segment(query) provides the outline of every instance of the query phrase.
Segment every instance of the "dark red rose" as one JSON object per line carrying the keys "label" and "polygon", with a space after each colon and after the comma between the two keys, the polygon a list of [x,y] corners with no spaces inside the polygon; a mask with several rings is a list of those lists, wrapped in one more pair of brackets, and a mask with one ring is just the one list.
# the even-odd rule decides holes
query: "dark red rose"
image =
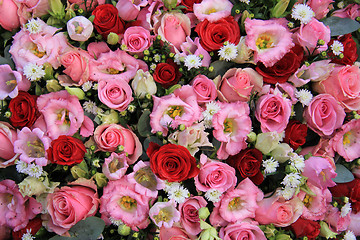
{"label": "dark red rose", "polygon": [[235,155],[231,156],[227,159],[227,163],[231,166],[233,167],[240,173],[241,177],[245,178],[249,177],[253,182],[254,184],[258,185],[262,183],[264,179],[263,175],[260,170],[261,165],[263,156],[261,152],[257,149],[252,149],[248,148],[244,150],[243,150],[239,153]]}
{"label": "dark red rose", "polygon": [[10,123],[15,127],[20,128],[27,127],[31,127],[39,116],[40,116],[40,114],[37,108],[36,102],[37,96],[31,95],[27,92],[21,91],[20,90],[18,96],[12,99],[11,100],[9,104],[9,108],[11,112]]}
{"label": "dark red rose", "polygon": [[191,12],[193,12],[193,5],[196,3],[200,3],[203,1],[201,0],[181,0],[181,5],[185,6],[187,8],[183,11],[186,13]]}
{"label": "dark red rose", "polygon": [[196,160],[190,153],[186,148],[180,145],[172,144],[168,144],[161,146],[155,143],[151,142],[147,150],[147,154],[150,159],[150,166],[153,172],[161,179],[166,180],[170,182],[178,182],[183,181],[187,179],[195,177],[200,171],[197,165]]}
{"label": "dark red rose", "polygon": [[22,236],[27,233],[28,230],[30,230],[31,234],[32,235],[34,236],[40,229],[42,226],[42,222],[41,217],[37,217],[29,221],[28,225],[24,228],[18,231],[12,233],[13,240],[22,240]]}
{"label": "dark red rose", "polygon": [[360,179],[357,178],[352,181],[347,183],[337,183],[337,185],[328,189],[331,191],[332,195],[335,199],[338,199],[344,196],[349,198],[351,203],[352,210],[355,214],[359,212],[360,212]]}
{"label": "dark red rose", "polygon": [[277,62],[271,67],[266,68],[264,64],[260,62],[257,64],[256,71],[263,76],[264,82],[272,84],[281,83],[285,83],[289,78],[293,74],[299,69],[302,63],[303,59],[303,48],[296,44],[284,57]]}
{"label": "dark red rose", "polygon": [[173,62],[173,60],[169,59],[164,63],[160,63],[157,65],[153,75],[155,81],[161,84],[163,88],[167,88],[171,86],[176,84],[179,80],[181,76],[181,74],[178,67],[176,63]]}
{"label": "dark red rose", "polygon": [[57,138],[58,139],[51,141],[51,145],[47,151],[48,157],[49,160],[53,163],[61,165],[71,165],[78,164],[82,162],[85,154],[86,153],[86,149],[82,141],[76,138],[69,136],[62,135]]}
{"label": "dark red rose", "polygon": [[300,121],[292,119],[293,120],[290,120],[285,130],[285,135],[284,142],[290,145],[290,147],[294,150],[298,149],[298,147],[302,146],[306,141],[307,131],[307,127],[306,125],[301,123]]}
{"label": "dark red rose", "polygon": [[195,29],[198,34],[200,38],[200,42],[202,46],[205,50],[210,51],[218,50],[225,44],[223,43],[227,41],[236,45],[239,43],[240,37],[240,29],[238,24],[231,15],[230,17],[223,18],[219,20],[214,22],[210,22],[206,19],[198,24]]}
{"label": "dark red rose", "polygon": [[[339,37],[338,41],[339,41],[343,44],[344,48],[344,49],[343,53],[344,57],[340,59],[331,52],[331,50],[329,54],[331,58],[333,58],[331,62],[339,64],[348,65],[353,65],[355,61],[356,61],[358,57],[357,50],[356,42],[353,39],[351,33]],[[333,45],[334,40],[331,40],[328,45],[329,46]]]}
{"label": "dark red rose", "polygon": [[296,236],[296,238],[302,238],[306,236],[309,240],[314,239],[319,235],[320,231],[320,225],[318,222],[304,219],[303,218],[299,218],[297,221],[290,225],[290,229],[293,231]]}
{"label": "dark red rose", "polygon": [[103,4],[98,6],[97,6],[93,12],[92,13],[95,17],[93,23],[95,28],[100,35],[106,40],[109,33],[112,32],[118,34],[124,33],[125,29],[124,28],[124,24],[123,20],[119,17],[118,11],[114,5],[110,4]]}

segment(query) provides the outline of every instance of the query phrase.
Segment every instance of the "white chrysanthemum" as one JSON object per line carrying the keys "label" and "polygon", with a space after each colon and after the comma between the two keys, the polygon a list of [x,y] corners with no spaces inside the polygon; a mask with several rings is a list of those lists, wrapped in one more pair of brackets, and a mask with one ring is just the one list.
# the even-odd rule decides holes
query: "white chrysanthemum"
{"label": "white chrysanthemum", "polygon": [[205,198],[209,201],[211,201],[215,203],[215,202],[219,202],[221,198],[220,198],[222,194],[220,191],[213,189],[211,189],[206,192],[204,196],[205,196]]}
{"label": "white chrysanthemum", "polygon": [[36,19],[32,18],[32,19],[28,21],[29,22],[25,24],[26,30],[33,34],[39,33],[42,29],[42,25],[40,21],[38,20],[40,19]]}
{"label": "white chrysanthemum", "polygon": [[98,107],[97,107],[95,102],[89,100],[89,101],[84,102],[83,105],[85,111],[93,114],[96,115],[98,110]]}
{"label": "white chrysanthemum", "polygon": [[150,69],[154,71],[156,68],[156,64],[152,63],[150,66]]}
{"label": "white chrysanthemum", "polygon": [[262,167],[263,165],[265,174],[268,174],[276,172],[278,165],[279,167],[279,162],[277,161],[272,157],[271,158],[266,160],[262,162]]}
{"label": "white chrysanthemum", "polygon": [[277,192],[278,197],[279,196],[281,196],[286,200],[288,200],[292,198],[296,190],[296,188],[288,187],[286,187],[282,189]]}
{"label": "white chrysanthemum", "polygon": [[313,97],[312,93],[309,90],[303,89],[300,90],[296,90],[295,95],[299,100],[302,105],[304,106],[308,106],[310,103]]}
{"label": "white chrysanthemum", "polygon": [[286,175],[281,183],[287,187],[291,187],[294,188],[298,187],[301,183],[300,178],[301,180],[301,175],[298,173],[290,173]]}
{"label": "white chrysanthemum", "polygon": [[351,203],[346,203],[341,209],[341,217],[344,217],[351,212],[352,208],[351,207]]}
{"label": "white chrysanthemum", "polygon": [[176,53],[174,56],[174,57],[173,61],[179,65],[181,62],[182,58],[179,53]]}
{"label": "white chrysanthemum", "polygon": [[189,196],[190,198],[190,194],[188,190],[182,186],[178,186],[174,188],[171,188],[168,192],[168,197],[171,201],[173,199],[175,201],[180,204],[181,203],[185,202],[185,201]]}
{"label": "white chrysanthemum", "polygon": [[347,230],[344,236],[343,240],[356,240],[356,236],[355,235],[352,231],[348,230],[348,232]]}
{"label": "white chrysanthemum", "polygon": [[160,62],[161,60],[161,55],[157,54],[155,54],[153,58],[155,62]]}
{"label": "white chrysanthemum", "polygon": [[84,83],[83,82],[82,89],[85,93],[86,92],[89,91],[92,87],[93,85],[91,81],[89,81]]}
{"label": "white chrysanthemum", "polygon": [[22,173],[26,173],[28,166],[28,164],[26,162],[18,160],[15,161],[17,172]]}
{"label": "white chrysanthemum", "polygon": [[31,240],[36,239],[34,238],[36,237],[32,236],[31,231],[31,229],[27,229],[26,232],[27,233],[24,233],[21,239],[22,240]]}
{"label": "white chrysanthemum", "polygon": [[295,153],[291,153],[290,156],[290,164],[298,170],[302,172],[305,166],[305,161],[304,157]]}
{"label": "white chrysanthemum", "polygon": [[336,39],[330,47],[334,55],[338,56],[339,55],[344,51],[344,47],[343,44],[339,41],[337,40]]}
{"label": "white chrysanthemum", "polygon": [[188,69],[189,70],[193,68],[197,68],[201,67],[201,58],[199,56],[193,55],[190,55],[186,56],[184,60],[184,64]]}
{"label": "white chrysanthemum", "polygon": [[98,90],[98,83],[95,83],[93,86],[93,90]]}
{"label": "white chrysanthemum", "polygon": [[171,189],[174,189],[181,186],[182,185],[178,182],[171,182],[165,181],[165,188],[163,189],[166,193],[167,192],[171,191]]}
{"label": "white chrysanthemum", "polygon": [[43,68],[43,66],[39,66],[35,63],[29,63],[24,66],[24,75],[31,81],[37,81],[41,79],[41,78],[45,76],[45,71]]}
{"label": "white chrysanthemum", "polygon": [[219,57],[220,55],[220,60],[230,61],[236,58],[238,54],[238,50],[236,45],[232,43],[228,43],[221,47],[219,51],[218,52]]}
{"label": "white chrysanthemum", "polygon": [[32,177],[39,178],[43,175],[44,172],[42,166],[41,166],[34,164],[29,164],[27,170],[26,168],[26,173],[30,176]]}
{"label": "white chrysanthemum", "polygon": [[202,112],[202,114],[204,118],[205,121],[211,121],[213,117],[213,115],[217,113],[221,108],[219,104],[215,101],[211,101],[213,102],[206,103],[206,110]]}
{"label": "white chrysanthemum", "polygon": [[303,24],[307,24],[315,15],[314,11],[308,6],[304,4],[295,4],[292,10],[292,15],[291,13],[292,18],[300,21],[302,25]]}
{"label": "white chrysanthemum", "polygon": [[124,224],[121,220],[117,220],[111,217],[109,219],[112,224],[116,226],[119,226]]}

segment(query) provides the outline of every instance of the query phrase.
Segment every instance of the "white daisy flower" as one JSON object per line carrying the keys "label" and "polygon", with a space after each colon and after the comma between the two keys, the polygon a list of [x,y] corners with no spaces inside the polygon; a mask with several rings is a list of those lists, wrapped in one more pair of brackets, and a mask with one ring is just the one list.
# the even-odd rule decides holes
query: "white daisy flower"
{"label": "white daisy flower", "polygon": [[37,178],[39,178],[43,175],[44,171],[43,172],[42,166],[41,166],[34,164],[29,164],[26,170],[26,172],[29,176]]}
{"label": "white daisy flower", "polygon": [[264,171],[267,174],[273,173],[276,172],[276,171],[279,166],[279,162],[277,161],[272,157],[271,158],[266,160],[262,162],[262,166],[265,168]]}
{"label": "white daisy flower", "polygon": [[230,61],[236,58],[238,54],[238,50],[236,45],[232,43],[228,43],[223,46],[222,46],[218,52],[219,57],[220,55],[220,60]]}
{"label": "white daisy flower", "polygon": [[182,59],[182,58],[179,53],[176,53],[174,56],[174,57],[173,61],[179,65]]}
{"label": "white daisy flower", "polygon": [[171,189],[175,189],[181,186],[182,185],[178,182],[171,182],[165,181],[165,188],[163,189],[166,193],[167,192],[171,191]]}
{"label": "white daisy flower", "polygon": [[94,89],[92,90],[98,90],[98,83],[95,83],[92,88]]}
{"label": "white daisy flower", "polygon": [[202,114],[204,118],[205,121],[211,121],[213,117],[213,115],[217,113],[221,108],[219,104],[215,101],[211,101],[213,102],[206,103],[206,110],[202,112]]}
{"label": "white daisy flower", "polygon": [[159,54],[155,54],[154,57],[154,61],[156,62],[160,62],[161,60],[161,56]]}
{"label": "white daisy flower", "polygon": [[152,63],[150,66],[150,69],[154,71],[156,68],[156,64]]}
{"label": "white daisy flower", "polygon": [[43,66],[39,66],[35,63],[29,63],[24,66],[24,75],[31,81],[37,81],[41,79],[41,78],[45,76],[45,71],[43,68]]}
{"label": "white daisy flower", "polygon": [[185,202],[185,201],[189,196],[190,198],[190,194],[188,190],[182,186],[178,186],[174,188],[171,188],[168,192],[168,197],[171,201],[172,199],[175,200],[178,204]]}
{"label": "white daisy flower", "polygon": [[88,100],[90,101],[87,101],[83,103],[83,107],[85,111],[93,114],[96,115],[98,110],[98,107],[97,107],[95,102]]}
{"label": "white daisy flower", "polygon": [[296,188],[288,187],[286,187],[282,189],[277,192],[278,197],[279,196],[281,196],[286,200],[288,200],[292,198],[296,190]]}
{"label": "white daisy flower", "polygon": [[344,236],[343,240],[356,240],[356,236],[355,235],[352,231],[348,230],[348,232],[347,230]]}
{"label": "white daisy flower", "polygon": [[29,165],[25,162],[20,160],[17,160],[15,161],[17,172],[22,173],[26,173],[28,166]]}
{"label": "white daisy flower", "polygon": [[341,209],[341,217],[344,217],[351,212],[352,208],[351,207],[351,202],[350,204],[349,202],[345,204]]}
{"label": "white daisy flower", "polygon": [[211,189],[206,192],[204,196],[205,196],[205,198],[209,201],[211,201],[215,203],[215,202],[219,202],[221,198],[220,198],[222,194],[220,191],[213,189]]}
{"label": "white daisy flower", "polygon": [[334,40],[333,44],[330,47],[334,55],[338,56],[339,55],[344,51],[344,47],[343,44],[339,41],[338,40]]}
{"label": "white daisy flower", "polygon": [[294,188],[298,187],[301,183],[300,178],[301,180],[301,175],[298,173],[290,173],[286,175],[281,183],[287,187],[291,187]]}
{"label": "white daisy flower", "polygon": [[302,172],[304,169],[305,165],[305,161],[304,157],[299,155],[295,153],[290,153],[290,164],[298,170]]}
{"label": "white daisy flower", "polygon": [[42,29],[42,23],[38,20],[40,19],[35,19],[33,18],[29,20],[25,25],[26,30],[33,34],[39,33]]}
{"label": "white daisy flower", "polygon": [[21,239],[22,240],[31,240],[36,239],[34,238],[36,237],[32,236],[31,231],[31,229],[27,229],[26,231],[28,232],[24,233]]}
{"label": "white daisy flower", "polygon": [[293,6],[292,13],[291,15],[293,19],[298,20],[302,23],[300,24],[307,24],[315,15],[314,11],[308,6],[304,4],[297,4]]}
{"label": "white daisy flower", "polygon": [[310,103],[313,97],[312,93],[309,90],[303,89],[300,90],[296,90],[295,94],[296,98],[298,98],[300,102],[303,106],[308,106]]}
{"label": "white daisy flower", "polygon": [[89,91],[92,87],[93,85],[91,81],[87,81],[89,82],[85,82],[82,86],[82,90],[85,92]]}
{"label": "white daisy flower", "polygon": [[199,56],[193,55],[190,55],[186,56],[184,60],[184,64],[188,69],[189,70],[193,68],[197,68],[201,67],[201,58]]}

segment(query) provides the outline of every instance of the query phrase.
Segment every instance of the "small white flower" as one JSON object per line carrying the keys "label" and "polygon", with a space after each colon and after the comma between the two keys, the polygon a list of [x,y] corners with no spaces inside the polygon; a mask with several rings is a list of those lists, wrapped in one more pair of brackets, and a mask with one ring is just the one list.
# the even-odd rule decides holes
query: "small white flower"
{"label": "small white flower", "polygon": [[263,160],[262,166],[265,168],[264,171],[267,175],[268,174],[276,172],[278,165],[279,167],[279,162],[277,161],[272,157],[271,158],[264,161]]}
{"label": "small white flower", "polygon": [[166,192],[172,191],[170,190],[173,189],[180,187],[182,185],[178,182],[171,182],[165,181],[165,188],[163,190]]}
{"label": "small white flower", "polygon": [[247,3],[245,4],[249,5],[250,1],[251,0],[240,0],[240,2]]}
{"label": "small white flower", "polygon": [[301,175],[298,173],[290,173],[286,175],[281,183],[287,187],[291,187],[294,188],[298,187],[301,183],[300,178],[301,180]]}
{"label": "small white flower", "polygon": [[238,54],[238,50],[236,45],[232,43],[228,43],[221,47],[219,51],[218,52],[219,57],[220,55],[220,60],[230,61],[236,58]]}
{"label": "small white flower", "polygon": [[17,160],[15,161],[17,172],[22,173],[26,173],[28,166],[28,164],[27,163],[20,160]]}
{"label": "small white flower", "polygon": [[117,220],[111,217],[109,217],[110,222],[114,225],[117,226],[123,225],[124,224],[121,220]]}
{"label": "small white flower", "polygon": [[295,153],[290,153],[290,164],[298,170],[302,172],[305,166],[305,161],[304,157]]}
{"label": "small white flower", "polygon": [[205,121],[211,121],[213,117],[213,115],[217,113],[221,108],[219,104],[215,101],[211,101],[213,102],[206,103],[206,110],[202,112],[202,114],[204,118]]}
{"label": "small white flower", "polygon": [[98,90],[98,83],[95,83],[93,86],[93,90]]}
{"label": "small white flower", "polygon": [[208,190],[205,194],[205,198],[209,201],[210,201],[214,202],[212,203],[219,202],[221,198],[220,198],[222,194],[220,191],[214,189],[210,189],[212,190]]}
{"label": "small white flower", "polygon": [[313,97],[312,93],[309,90],[303,89],[300,90],[296,90],[295,95],[299,100],[302,105],[304,106],[308,106],[310,103]]}
{"label": "small white flower", "polygon": [[41,166],[34,164],[29,164],[27,170],[26,168],[26,173],[30,176],[32,177],[39,178],[43,175],[44,171],[43,172],[42,166]]}
{"label": "small white flower", "polygon": [[314,11],[308,6],[304,4],[295,4],[292,10],[292,15],[291,13],[292,18],[300,21],[302,25],[303,24],[307,24],[315,15]]}
{"label": "small white flower", "polygon": [[45,76],[45,71],[43,68],[43,66],[39,66],[35,63],[29,63],[24,66],[24,75],[31,81],[37,81],[41,79],[41,78]]}
{"label": "small white flower", "polygon": [[84,102],[83,105],[85,111],[93,114],[96,115],[98,110],[98,107],[97,107],[95,102],[89,100],[89,101]]}
{"label": "small white flower", "polygon": [[168,192],[168,197],[171,201],[172,199],[174,200],[178,203],[182,203],[185,202],[186,198],[190,197],[190,194],[188,190],[182,186],[178,186],[174,188],[169,189],[171,190],[169,191]]}
{"label": "small white flower", "polygon": [[338,40],[334,40],[333,44],[330,47],[334,55],[338,56],[339,55],[344,51],[344,47],[343,44],[339,41]]}
{"label": "small white flower", "polygon": [[28,232],[24,233],[21,239],[24,240],[31,240],[36,239],[34,238],[36,237],[32,236],[31,231],[31,229],[27,229],[26,231]]}
{"label": "small white flower", "polygon": [[280,196],[284,197],[285,200],[288,200],[292,198],[296,190],[296,188],[288,187],[286,187],[282,189],[277,192],[277,195]]}
{"label": "small white flower", "polygon": [[342,1],[341,1],[337,4],[338,8],[340,8],[341,9],[345,7],[345,3]]}
{"label": "small white flower", "polygon": [[82,90],[85,92],[89,91],[92,87],[93,86],[91,81],[87,81],[89,82],[85,82],[82,86]]}
{"label": "small white flower", "polygon": [[356,236],[355,235],[352,231],[348,230],[348,232],[347,230],[344,236],[343,240],[356,240]]}
{"label": "small white flower", "polygon": [[25,24],[26,30],[33,34],[39,33],[42,29],[42,22],[39,21],[39,19],[36,19],[32,18],[32,19],[28,21],[29,22]]}
{"label": "small white flower", "polygon": [[155,54],[154,57],[154,61],[156,62],[160,62],[161,60],[161,56],[159,54]]}
{"label": "small white flower", "polygon": [[182,58],[179,53],[176,53],[174,56],[174,57],[173,61],[179,65],[181,62]]}
{"label": "small white flower", "polygon": [[341,217],[344,217],[351,212],[352,208],[351,207],[351,203],[346,203],[341,209]]}
{"label": "small white flower", "polygon": [[156,68],[156,64],[152,63],[150,66],[150,69],[154,71]]}
{"label": "small white flower", "polygon": [[184,64],[188,69],[189,70],[193,68],[197,68],[201,67],[201,58],[199,56],[193,55],[190,55],[186,56],[184,60]]}

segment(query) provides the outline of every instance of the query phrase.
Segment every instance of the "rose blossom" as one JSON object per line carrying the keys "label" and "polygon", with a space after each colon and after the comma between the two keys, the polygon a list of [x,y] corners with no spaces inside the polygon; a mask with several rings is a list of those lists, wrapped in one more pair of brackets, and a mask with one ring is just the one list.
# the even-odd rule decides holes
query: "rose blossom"
{"label": "rose blossom", "polygon": [[291,119],[285,130],[285,136],[283,141],[288,144],[290,145],[290,146],[294,151],[298,149],[298,148],[306,143],[307,131],[308,130],[306,125],[301,123],[300,121],[293,119]]}
{"label": "rose blossom", "polygon": [[321,136],[330,136],[336,129],[341,127],[345,117],[345,113],[344,110],[341,106],[336,100],[335,98],[328,94],[320,94],[313,98],[309,105],[304,110],[303,115],[308,125],[308,127]]}
{"label": "rose blossom", "polygon": [[305,161],[305,166],[302,174],[306,177],[308,178],[308,182],[319,188],[323,188],[332,187],[336,185],[336,183],[331,179],[336,177],[337,175],[331,162],[329,162],[333,160],[327,158],[312,156]]}
{"label": "rose blossom", "polygon": [[64,235],[69,236],[68,230],[78,222],[96,214],[99,204],[99,200],[97,191],[97,187],[93,181],[81,178],[67,185],[57,189],[52,193],[48,194],[46,200],[46,208],[49,213],[42,216],[49,230],[54,232],[59,235]]}
{"label": "rose blossom", "polygon": [[72,40],[79,41],[85,41],[89,39],[93,31],[93,26],[92,22],[83,16],[77,16],[70,19],[67,23],[67,29],[69,36]]}
{"label": "rose blossom", "polygon": [[357,49],[357,45],[354,39],[353,38],[351,33],[349,33],[338,37],[337,39],[333,39],[329,42],[328,46],[330,46],[335,42],[333,41],[338,40],[343,46],[344,50],[342,52],[343,56],[344,57],[340,58],[332,53],[334,52],[329,52],[329,56],[332,58],[331,62],[334,63],[345,65],[352,65],[356,62],[358,58]]}
{"label": "rose blossom", "polygon": [[13,164],[18,155],[15,154],[14,149],[14,143],[17,139],[17,135],[16,131],[9,123],[5,122],[0,122],[0,169],[9,166]]}
{"label": "rose blossom", "polygon": [[155,82],[160,83],[163,88],[168,88],[173,85],[177,84],[180,79],[181,75],[182,75],[179,70],[179,66],[171,59],[169,58],[165,60],[167,61],[166,62],[162,62],[156,65],[156,67],[153,76]]}
{"label": "rose blossom", "polygon": [[101,35],[104,40],[106,40],[110,32],[112,32],[116,34],[120,34],[124,33],[124,24],[123,20],[119,17],[119,14],[117,9],[114,5],[110,4],[102,4],[98,6],[97,6],[91,14],[95,16],[93,22],[95,28],[97,32]]}
{"label": "rose blossom", "polygon": [[227,225],[227,226],[220,229],[219,236],[224,240],[265,240],[267,239],[264,234],[262,230],[258,227],[258,224],[254,221],[241,221],[243,222],[239,222]]}
{"label": "rose blossom", "polygon": [[348,197],[350,200],[352,211],[352,212],[356,213],[360,212],[360,180],[359,178],[355,178],[355,179],[349,182],[345,183],[337,183],[336,186],[330,188],[331,194],[332,192],[332,197],[336,199],[340,199],[343,197]]}
{"label": "rose blossom", "polygon": [[171,227],[172,228],[167,228],[163,226],[160,229],[159,235],[160,239],[173,240],[195,240],[197,236],[193,236],[189,234],[183,229],[179,227],[175,226]]}
{"label": "rose blossom", "polygon": [[2,27],[7,30],[10,31],[17,29],[19,26],[20,28],[20,22],[19,17],[17,13],[18,9],[18,7],[14,1],[12,0],[5,0],[1,3],[0,8],[0,15],[1,13],[0,23],[1,27]]}
{"label": "rose blossom", "polygon": [[199,104],[210,102],[215,100],[217,96],[216,91],[216,87],[213,81],[212,81],[204,75],[198,75],[192,80],[191,85],[194,89],[195,92],[197,96],[197,100]]}
{"label": "rose blossom", "polygon": [[17,96],[18,94],[18,84],[21,82],[23,77],[21,73],[16,71],[13,71],[9,65],[7,64],[2,64],[4,65],[0,65],[0,100],[4,100],[7,97],[13,98]]}
{"label": "rose blossom", "polygon": [[17,96],[10,101],[9,105],[9,109],[11,112],[11,116],[9,119],[11,124],[15,127],[19,128],[28,127],[32,127],[40,115],[39,111],[36,104],[37,96],[33,95],[31,95],[27,92],[23,91],[19,91],[19,92],[18,96]]}
{"label": "rose blossom", "polygon": [[127,162],[130,161],[126,155],[126,151],[119,154],[112,152],[110,156],[111,157],[106,158],[104,163],[102,166],[102,171],[106,177],[110,180],[118,180],[122,178],[125,174],[129,166]]}
{"label": "rose blossom", "polygon": [[[154,37],[150,35],[150,31],[140,26],[134,26],[126,29],[122,41],[122,45],[126,46],[126,51],[130,52],[135,54],[136,52],[138,54],[149,48],[152,44],[152,42]],[[118,5],[120,2],[119,0]]]}
{"label": "rose blossom", "polygon": [[295,235],[298,239],[303,237],[307,237],[309,239],[316,239],[317,237],[320,233],[320,229],[321,227],[319,223],[315,221],[303,219],[301,216],[297,221],[290,225],[291,230]]}
{"label": "rose blossom", "polygon": [[141,99],[145,98],[147,94],[152,95],[156,94],[157,88],[157,87],[152,75],[147,71],[145,72],[141,69],[139,69],[131,83],[131,86],[135,95]]}
{"label": "rose blossom", "polygon": [[97,145],[101,151],[113,152],[117,150],[119,146],[123,146],[126,153],[128,153],[130,161],[129,160],[128,164],[132,164],[141,156],[142,152],[142,146],[137,136],[129,129],[127,129],[122,126],[118,124],[102,124],[97,127],[94,132],[94,139]]}
{"label": "rose blossom", "polygon": [[204,0],[200,3],[194,3],[193,8],[194,13],[197,18],[201,21],[205,20],[206,19],[211,22],[214,22],[226,17],[230,16],[233,5],[230,1],[226,0],[225,1],[221,0]]}
{"label": "rose blossom", "polygon": [[176,208],[176,202],[173,200],[171,200],[167,202],[156,202],[151,208],[149,212],[149,216],[154,223],[160,228],[163,226],[167,228],[172,228],[173,224],[179,221],[180,221],[180,213]]}
{"label": "rose blossom", "polygon": [[199,234],[202,230],[200,227],[199,209],[203,207],[206,207],[207,203],[205,199],[203,197],[199,196],[195,196],[193,197],[187,198],[185,202],[180,204],[179,207],[179,211],[181,215],[180,223],[189,234],[194,235],[195,235]]}
{"label": "rose blossom", "polygon": [[140,11],[141,7],[144,7],[148,5],[148,0],[135,0],[137,1],[129,0],[119,0],[116,5],[116,7],[119,13],[120,18],[126,21],[128,21],[135,20],[137,17]]}
{"label": "rose blossom", "polygon": [[126,110],[131,101],[133,101],[132,92],[131,88],[128,83],[124,80],[120,79],[109,79],[105,80],[100,80],[98,84],[98,97],[101,102],[110,108],[115,110],[122,111]]}

